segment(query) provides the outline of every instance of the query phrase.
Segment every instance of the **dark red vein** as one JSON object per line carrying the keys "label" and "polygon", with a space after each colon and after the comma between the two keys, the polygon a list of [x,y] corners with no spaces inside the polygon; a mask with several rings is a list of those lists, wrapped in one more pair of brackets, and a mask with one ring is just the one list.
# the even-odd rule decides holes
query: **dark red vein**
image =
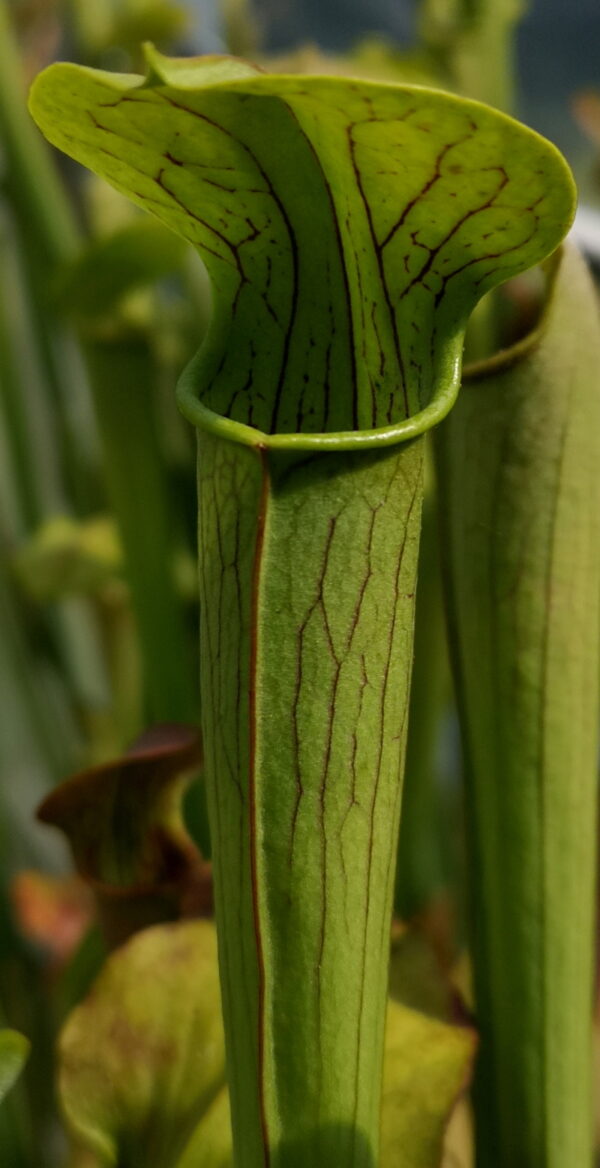
{"label": "dark red vein", "polygon": [[[405,521],[402,542],[399,550],[393,588],[393,611],[389,635],[388,652],[382,681],[380,711],[380,729],[377,766],[369,812],[369,821],[370,825],[366,881],[365,921],[362,951],[362,967],[358,1018],[354,1096],[357,1111],[360,1079],[365,981],[369,925],[371,901],[370,897],[374,838],[374,818],[381,775],[383,756],[385,721],[385,710],[398,612],[400,589],[400,578],[413,509],[420,495],[422,484],[419,476],[408,507]],[[355,1140],[357,1129],[355,1125],[354,1134]]]}
{"label": "dark red vein", "polygon": [[264,1090],[265,1064],[265,965],[261,929],[257,842],[256,764],[257,718],[258,623],[259,619],[261,574],[267,512],[270,487],[270,480],[267,453],[260,447],[257,452],[261,463],[262,485],[257,521],[252,578],[249,689],[249,758],[248,813],[250,848],[250,869],[252,904],[258,975],[258,1015],[257,1024],[258,1088],[260,1120],[262,1135],[264,1168],[270,1168],[270,1147]]}

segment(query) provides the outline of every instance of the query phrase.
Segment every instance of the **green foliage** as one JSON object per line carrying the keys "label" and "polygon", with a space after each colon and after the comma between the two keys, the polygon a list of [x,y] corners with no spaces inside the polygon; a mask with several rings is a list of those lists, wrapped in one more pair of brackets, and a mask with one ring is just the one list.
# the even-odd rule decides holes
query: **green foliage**
{"label": "green foliage", "polygon": [[[7,1018],[34,1040],[30,1068],[0,1112],[0,1156],[16,1168],[57,1168],[49,1067],[52,1020],[79,1001],[61,1039],[61,1099],[73,1143],[70,1168],[231,1168],[234,1158],[224,1048],[226,1034],[236,1168],[434,1168],[472,1164],[469,1140],[458,1151],[445,1136],[450,1116],[470,1124],[465,1099],[476,1043],[473,1029],[452,1024],[460,1012],[448,976],[461,932],[462,873],[452,872],[451,909],[432,904],[461,797],[453,787],[449,817],[432,779],[447,710],[434,507],[419,551],[423,436],[456,402],[465,322],[482,293],[553,251],[573,215],[573,183],[554,148],[484,105],[417,85],[431,83],[511,107],[511,40],[521,0],[421,0],[421,45],[410,60],[385,43],[365,42],[343,59],[308,48],[273,61],[274,77],[232,58],[169,59],[147,48],[147,78],[56,65],[35,83],[31,108],[47,136],[155,217],[123,212],[114,193],[99,219],[89,205],[103,185],[62,182],[24,109],[6,2],[0,0],[0,133],[6,180],[0,202],[0,535],[11,553],[0,579],[3,705],[0,757],[9,777],[0,806],[4,866],[46,844],[21,823],[48,782],[76,767],[88,768],[50,793],[41,815],[67,832],[77,870],[94,890],[99,917],[67,966],[1,901],[0,1003]],[[455,662],[469,774],[467,793],[477,1024],[482,1035],[475,1089],[477,1168],[590,1168],[589,1065],[597,684],[597,419],[591,394],[599,357],[592,288],[569,252],[553,268],[549,301],[537,331],[509,354],[471,371],[439,442]],[[144,927],[208,910],[211,878],[182,822],[182,795],[198,759],[196,734],[169,729],[169,741],[127,744],[148,720],[195,721],[198,710],[190,642],[198,595],[176,577],[176,556],[193,555],[192,444],[167,402],[174,372],[205,335],[211,299],[191,243],[207,264],[215,313],[202,348],[180,381],[179,404],[198,430],[203,725],[215,871],[224,1029],[221,1025],[214,928],[205,921]],[[135,68],[139,38],[169,39],[184,26],[183,8],[160,0],[68,0],[70,52],[88,64]],[[419,930],[395,926],[386,1008],[389,925],[407,719],[412,730],[396,904],[423,915]],[[222,10],[231,43],[257,45],[259,32],[237,0]],[[502,319],[495,296],[482,303],[477,330],[494,345]],[[186,807],[196,835],[207,838],[195,786]],[[421,557],[415,670],[410,691],[417,556]],[[35,4],[21,9],[36,43]],[[109,947],[145,929],[106,959]]]}
{"label": "green foliage", "polygon": [[61,276],[57,296],[61,309],[95,328],[103,320],[105,330],[112,315],[122,306],[123,296],[180,271],[186,252],[185,244],[156,222],[140,219],[129,224],[88,246],[78,260],[73,262]]}
{"label": "green foliage", "polygon": [[412,651],[412,627],[422,482],[422,445],[403,442],[426,431],[448,411],[457,393],[464,327],[482,293],[548,254],[557,245],[572,215],[573,187],[564,163],[551,145],[487,108],[433,91],[318,78],[269,77],[232,58],[174,62],[148,49],[148,78],[117,77],[61,64],[37,78],[30,108],[49,139],[102,175],[198,247],[212,279],[215,307],[207,341],[182,382],[182,409],[199,427],[203,722],[212,829],[236,1158],[239,1165],[305,1165],[307,1158],[369,1168],[377,1158],[387,942]]}

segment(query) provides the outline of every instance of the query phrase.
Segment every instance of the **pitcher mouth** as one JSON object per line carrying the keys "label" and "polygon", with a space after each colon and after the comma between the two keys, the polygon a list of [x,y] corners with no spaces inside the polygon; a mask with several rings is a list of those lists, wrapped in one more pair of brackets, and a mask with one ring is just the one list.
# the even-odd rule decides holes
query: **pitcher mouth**
{"label": "pitcher mouth", "polygon": [[205,406],[198,396],[199,375],[202,363],[202,348],[190,361],[179,378],[176,393],[179,410],[196,428],[235,443],[263,450],[334,451],[368,450],[389,447],[416,439],[444,419],[454,405],[460,388],[462,364],[462,335],[452,349],[442,360],[438,385],[429,403],[415,414],[397,423],[372,429],[323,432],[283,432],[269,433],[218,413]]}
{"label": "pitcher mouth", "polygon": [[569,170],[555,148],[530,130],[479,103],[431,89],[334,78],[259,74],[249,64],[226,58],[175,61],[147,49],[147,78],[56,65],[39,77],[32,92],[32,111],[51,141],[101,175],[194,246],[203,259],[215,292],[215,316],[205,343],[180,380],[178,395],[183,414],[198,428],[251,448],[309,451],[377,450],[408,442],[435,426],[449,412],[458,394],[464,326],[484,293],[549,255],[572,220],[575,192]]}

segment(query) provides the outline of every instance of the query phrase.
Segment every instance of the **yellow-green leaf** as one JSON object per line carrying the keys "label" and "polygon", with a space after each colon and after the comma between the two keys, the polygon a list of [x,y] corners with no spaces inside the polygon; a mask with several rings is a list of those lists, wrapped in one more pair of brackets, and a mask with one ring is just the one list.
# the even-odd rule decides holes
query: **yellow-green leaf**
{"label": "yellow-green leaf", "polygon": [[21,585],[36,602],[43,603],[68,595],[98,592],[112,582],[122,579],[123,566],[122,549],[113,521],[102,515],[79,522],[67,516],[57,516],[45,522],[13,554],[12,565]]}
{"label": "yellow-green leaf", "polygon": [[7,1029],[0,1031],[0,1102],[4,1097],[20,1074],[27,1059],[30,1047],[29,1041],[22,1035],[14,1030]]}
{"label": "yellow-green leaf", "polygon": [[476,1045],[475,1031],[429,1017],[396,1002],[390,1002],[388,1008],[382,1104],[381,1168],[438,1168],[442,1159],[444,1140],[449,1118],[458,1098],[469,1082]]}
{"label": "yellow-green leaf", "polygon": [[[74,1137],[97,1155],[102,1164],[130,1168],[174,1168],[191,1135],[224,1088],[225,1064],[214,925],[200,921],[153,927],[138,934],[108,959],[89,996],[71,1013],[60,1038],[59,1090],[64,1115]],[[207,1136],[206,1163],[210,1164],[210,1144]]]}

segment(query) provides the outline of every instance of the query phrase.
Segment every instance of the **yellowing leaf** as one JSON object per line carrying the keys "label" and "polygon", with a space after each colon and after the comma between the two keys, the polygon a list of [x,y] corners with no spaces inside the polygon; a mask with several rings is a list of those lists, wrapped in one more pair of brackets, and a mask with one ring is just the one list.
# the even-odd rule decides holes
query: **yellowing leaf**
{"label": "yellowing leaf", "polygon": [[30,1045],[27,1039],[16,1031],[7,1029],[0,1031],[0,1102],[17,1079],[27,1059]]}
{"label": "yellowing leaf", "polygon": [[209,922],[199,921],[154,927],[138,934],[108,959],[88,998],[72,1012],[60,1039],[59,1089],[64,1114],[73,1136],[97,1155],[103,1164],[131,1168],[173,1168],[199,1122],[222,1091],[225,1080],[225,1062],[214,927]]}
{"label": "yellowing leaf", "polygon": [[396,1002],[390,1002],[388,1008],[382,1106],[381,1168],[437,1168],[441,1161],[445,1134],[450,1114],[461,1092],[469,1081],[476,1045],[476,1036],[472,1030],[455,1026],[426,1016]]}

